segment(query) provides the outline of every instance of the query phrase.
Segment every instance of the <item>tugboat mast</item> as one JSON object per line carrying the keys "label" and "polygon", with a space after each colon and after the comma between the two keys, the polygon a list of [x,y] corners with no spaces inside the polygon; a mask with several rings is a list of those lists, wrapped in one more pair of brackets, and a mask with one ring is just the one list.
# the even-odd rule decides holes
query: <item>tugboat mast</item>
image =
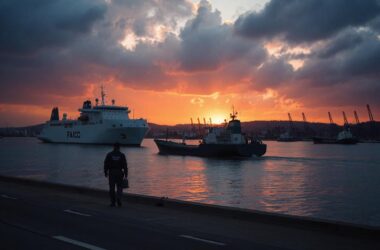
{"label": "tugboat mast", "polygon": [[234,106],[232,106],[232,111],[233,111],[230,115],[231,119],[234,120],[236,119],[234,118],[236,118],[238,113],[236,111],[235,113]]}

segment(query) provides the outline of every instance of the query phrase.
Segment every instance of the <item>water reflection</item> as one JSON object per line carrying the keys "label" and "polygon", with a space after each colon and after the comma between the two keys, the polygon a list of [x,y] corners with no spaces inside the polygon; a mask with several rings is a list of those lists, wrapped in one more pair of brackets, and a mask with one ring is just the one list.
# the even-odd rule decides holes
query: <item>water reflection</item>
{"label": "water reflection", "polygon": [[220,203],[232,205],[240,203],[240,198],[242,195],[241,191],[243,186],[242,177],[242,172],[244,161],[242,160],[223,160],[202,158],[203,165],[206,166],[205,173],[207,180],[208,185],[210,189],[210,199],[215,203],[222,204]]}
{"label": "water reflection", "polygon": [[[380,190],[379,186],[380,172],[380,164],[379,145],[358,144],[353,147],[347,147],[336,145],[326,146],[314,145],[308,142],[283,143],[269,142],[267,156],[260,158],[225,160],[190,157],[157,155],[158,151],[152,140],[144,140],[142,148],[121,148],[128,158],[131,188],[127,192],[167,197],[200,202],[248,208],[268,211],[334,219],[369,224],[380,225]],[[107,189],[107,181],[103,174],[103,161],[106,154],[112,148],[107,146],[43,144],[32,138],[3,138],[0,142],[0,174],[19,176],[73,185],[93,187]]]}
{"label": "water reflection", "polygon": [[310,195],[309,185],[310,177],[310,169],[304,167],[304,165],[300,163],[288,163],[278,164],[278,162],[268,161],[264,166],[264,171],[265,175],[260,180],[261,193],[258,196],[263,198],[259,202],[260,206],[264,208],[265,210],[273,212],[286,213],[295,213],[299,215],[311,215],[314,213],[304,207],[312,207],[314,211],[319,210],[319,204],[313,200],[313,196]]}

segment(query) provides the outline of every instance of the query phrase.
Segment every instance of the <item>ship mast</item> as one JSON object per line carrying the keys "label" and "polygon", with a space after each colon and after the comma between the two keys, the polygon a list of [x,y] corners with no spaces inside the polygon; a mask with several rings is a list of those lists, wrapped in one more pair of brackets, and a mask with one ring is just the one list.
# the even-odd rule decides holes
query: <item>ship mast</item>
{"label": "ship mast", "polygon": [[101,102],[104,107],[105,103],[105,98],[106,94],[105,94],[103,85],[101,85]]}
{"label": "ship mast", "polygon": [[234,118],[236,118],[238,113],[236,111],[235,113],[234,106],[232,106],[232,113],[230,115],[231,119],[234,120],[236,119]]}

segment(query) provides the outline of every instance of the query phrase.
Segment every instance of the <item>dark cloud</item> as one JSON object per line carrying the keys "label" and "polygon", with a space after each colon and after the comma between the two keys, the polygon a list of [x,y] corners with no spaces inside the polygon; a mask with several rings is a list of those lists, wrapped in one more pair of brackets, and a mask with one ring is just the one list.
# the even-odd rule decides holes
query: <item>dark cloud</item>
{"label": "dark cloud", "polygon": [[82,34],[88,33],[95,22],[102,19],[105,13],[107,8],[103,1],[91,0],[65,0],[47,1],[33,0],[19,1],[3,1],[0,5],[0,53],[32,53],[39,49],[57,46],[61,46],[73,41]]}
{"label": "dark cloud", "polygon": [[380,12],[380,6],[377,0],[368,0],[364,1],[360,0],[285,0],[271,0],[261,12],[251,12],[239,17],[235,23],[236,32],[244,36],[255,38],[269,38],[280,37],[292,43],[307,42],[312,42],[329,37],[348,27],[359,26],[364,25],[377,16]]}
{"label": "dark cloud", "polygon": [[159,62],[163,61],[171,63],[173,55],[171,51],[178,40],[168,35],[164,42],[140,42],[133,51],[127,50],[119,43],[127,33],[133,32],[134,21],[145,16],[149,16],[149,22],[145,24],[148,31],[135,35],[140,36],[145,34],[149,37],[155,35],[150,33],[155,26],[176,25],[175,20],[180,20],[179,16],[189,16],[192,6],[186,1],[177,0],[165,1],[141,0],[112,1],[109,5],[105,1],[89,0],[78,0],[14,1],[10,0],[0,4],[0,27],[2,31],[0,35],[0,95],[1,103],[43,103],[57,96],[81,96],[86,89],[85,85],[89,83],[97,83],[107,80],[114,79],[135,88],[163,88],[171,82]]}
{"label": "dark cloud", "polygon": [[112,7],[110,12],[110,16],[114,20],[119,20],[131,28],[129,30],[137,36],[151,37],[155,35],[155,25],[159,24],[165,27],[173,28],[177,26],[180,21],[191,16],[192,14],[192,5],[188,2],[184,0],[117,0],[112,2]]}
{"label": "dark cloud", "polygon": [[180,35],[181,40],[181,50],[179,56],[182,70],[189,71],[209,71],[216,70],[226,64],[231,64],[238,60],[247,60],[247,66],[250,67],[261,64],[266,56],[266,52],[261,43],[254,43],[246,40],[234,35],[231,25],[223,24],[219,10],[212,11],[211,5],[206,1],[202,1],[195,17],[187,22]]}
{"label": "dark cloud", "polygon": [[276,88],[281,85],[288,83],[292,80],[294,74],[293,67],[287,62],[282,58],[276,58],[272,57],[254,71],[253,76],[253,87],[258,90],[261,90],[267,88]]}
{"label": "dark cloud", "polygon": [[377,34],[367,29],[353,29],[348,32],[344,32],[331,39],[323,46],[319,46],[314,49],[306,60],[304,66],[297,71],[294,75],[293,81],[289,87],[293,90],[287,93],[290,96],[300,100],[307,105],[336,105],[340,106],[345,105],[361,105],[366,102],[380,106],[380,100],[377,94],[380,88],[380,73],[378,69],[380,68],[380,40]]}
{"label": "dark cloud", "polygon": [[[364,100],[380,106],[380,102],[376,96],[380,87],[380,40],[379,27],[380,10],[379,1],[347,1],[339,0],[335,1],[321,0],[271,0],[262,11],[248,13],[241,16],[234,24],[236,34],[249,38],[253,41],[262,40],[267,41],[281,39],[283,44],[278,55],[269,57],[262,65],[253,72],[252,83],[253,89],[273,88],[288,97],[310,106],[345,105],[362,104]],[[310,52],[294,53],[291,49],[301,45],[303,47],[310,42]],[[289,63],[293,59],[303,60],[303,65],[298,70],[293,69]]]}
{"label": "dark cloud", "polygon": [[378,32],[380,32],[380,16],[377,17],[377,18],[370,22],[370,27],[374,30]]}
{"label": "dark cloud", "polygon": [[353,31],[343,33],[332,39],[324,46],[319,47],[312,52],[310,57],[305,61],[305,65],[299,70],[297,77],[307,81],[313,82],[317,85],[332,85],[360,79],[371,79],[380,77],[380,73],[378,69],[380,68],[380,41],[377,34],[371,31],[361,30],[351,30]]}
{"label": "dark cloud", "polygon": [[358,32],[355,30],[351,29],[337,35],[337,37],[327,42],[319,52],[319,57],[324,58],[329,58],[334,56],[338,54],[339,53],[354,49],[356,46],[361,44],[365,38]]}
{"label": "dark cloud", "polygon": [[312,86],[304,84],[296,85],[292,86],[290,90],[288,90],[287,94],[296,100],[301,102],[305,107],[320,108],[325,108],[346,107],[348,106],[353,107],[365,107],[366,104],[370,104],[377,109],[380,107],[380,99],[377,97],[380,90],[380,86],[377,81],[369,80],[357,80],[355,81],[351,81],[340,84],[328,86]]}

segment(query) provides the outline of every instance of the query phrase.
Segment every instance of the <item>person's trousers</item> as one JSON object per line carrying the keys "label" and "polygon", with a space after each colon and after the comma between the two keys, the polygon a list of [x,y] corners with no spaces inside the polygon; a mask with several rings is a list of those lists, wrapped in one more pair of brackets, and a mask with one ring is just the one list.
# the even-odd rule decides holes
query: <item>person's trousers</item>
{"label": "person's trousers", "polygon": [[[123,176],[121,175],[110,175],[109,178],[109,193],[112,205],[113,204],[115,203],[116,199],[121,201],[122,195],[122,184]],[[117,193],[115,195],[115,188],[117,189]]]}

